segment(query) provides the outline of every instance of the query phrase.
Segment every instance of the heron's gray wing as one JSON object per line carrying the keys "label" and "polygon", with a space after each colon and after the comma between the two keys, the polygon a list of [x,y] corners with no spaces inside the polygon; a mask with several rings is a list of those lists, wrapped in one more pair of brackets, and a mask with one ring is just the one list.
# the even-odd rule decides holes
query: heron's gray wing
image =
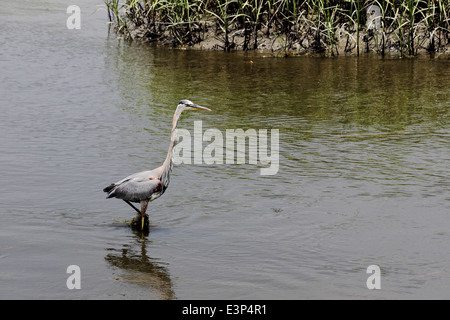
{"label": "heron's gray wing", "polygon": [[132,179],[136,179],[137,178],[141,179],[156,178],[157,176],[157,169],[153,169],[155,170],[144,171],[138,172],[128,176],[125,178],[115,183],[116,186],[121,184]]}
{"label": "heron's gray wing", "polygon": [[147,175],[140,175],[132,177],[123,180],[116,184],[115,188],[108,194],[108,198],[113,197],[129,201],[137,202],[150,199],[151,195],[156,192],[161,188],[161,181],[156,178],[150,177]]}

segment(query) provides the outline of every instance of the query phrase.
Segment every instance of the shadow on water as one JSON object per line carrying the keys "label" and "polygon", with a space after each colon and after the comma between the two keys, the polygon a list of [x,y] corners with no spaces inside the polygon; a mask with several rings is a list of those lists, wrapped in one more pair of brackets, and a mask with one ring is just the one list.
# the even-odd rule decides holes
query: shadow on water
{"label": "shadow on water", "polygon": [[108,252],[104,259],[111,267],[119,270],[120,276],[115,278],[117,281],[124,280],[128,282],[152,288],[156,292],[159,299],[169,300],[176,299],[171,278],[166,264],[158,259],[150,257],[149,249],[152,241],[148,239],[148,231],[141,232],[133,229],[133,234],[130,238],[130,243],[125,243],[119,248],[105,248]]}

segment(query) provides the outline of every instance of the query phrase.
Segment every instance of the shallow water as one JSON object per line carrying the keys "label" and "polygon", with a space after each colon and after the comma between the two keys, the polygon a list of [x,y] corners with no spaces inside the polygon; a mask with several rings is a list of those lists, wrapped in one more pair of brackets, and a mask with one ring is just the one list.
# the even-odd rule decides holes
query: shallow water
{"label": "shallow water", "polygon": [[[351,299],[450,298],[449,211],[449,150],[450,64],[448,60],[403,60],[360,57],[328,59],[308,57],[281,59],[265,55],[159,49],[149,45],[125,42],[108,33],[107,17],[100,1],[77,0],[82,12],[81,30],[66,29],[66,2],[53,0],[40,3],[6,0],[0,9],[0,122],[1,169],[0,202],[0,299]],[[172,115],[177,102],[185,97],[214,110],[210,113],[193,112],[183,115],[179,127],[193,132],[194,121],[202,121],[203,129],[280,129],[279,170],[276,176],[261,176],[259,164],[182,164],[175,166],[169,191],[150,206],[151,226],[148,236],[131,230],[121,221],[133,218],[135,212],[120,200],[106,200],[101,188],[134,172],[160,166],[167,152]],[[368,265],[381,267],[381,290],[369,290],[366,285]],[[81,290],[69,290],[66,285],[69,265],[81,267]]]}

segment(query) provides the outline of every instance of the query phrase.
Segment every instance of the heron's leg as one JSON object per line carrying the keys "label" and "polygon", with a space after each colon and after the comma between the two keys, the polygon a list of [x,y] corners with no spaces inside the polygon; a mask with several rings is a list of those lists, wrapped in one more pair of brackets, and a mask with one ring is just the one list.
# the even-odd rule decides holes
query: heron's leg
{"label": "heron's leg", "polygon": [[145,229],[144,228],[144,219],[148,205],[149,200],[143,200],[145,201],[141,201],[141,222],[142,220],[141,226],[141,230]]}
{"label": "heron's leg", "polygon": [[139,209],[138,209],[130,202],[126,200],[124,200],[127,204],[131,206],[134,210],[136,210],[138,214],[141,214],[141,210],[140,212]]}

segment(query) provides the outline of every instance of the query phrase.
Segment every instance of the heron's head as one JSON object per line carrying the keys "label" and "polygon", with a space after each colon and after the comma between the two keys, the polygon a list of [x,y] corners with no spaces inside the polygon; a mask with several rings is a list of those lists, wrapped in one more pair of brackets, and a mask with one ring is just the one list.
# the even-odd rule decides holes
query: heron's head
{"label": "heron's head", "polygon": [[178,104],[178,108],[180,108],[183,110],[202,110],[211,111],[210,109],[196,104],[189,100],[186,99],[182,99]]}

